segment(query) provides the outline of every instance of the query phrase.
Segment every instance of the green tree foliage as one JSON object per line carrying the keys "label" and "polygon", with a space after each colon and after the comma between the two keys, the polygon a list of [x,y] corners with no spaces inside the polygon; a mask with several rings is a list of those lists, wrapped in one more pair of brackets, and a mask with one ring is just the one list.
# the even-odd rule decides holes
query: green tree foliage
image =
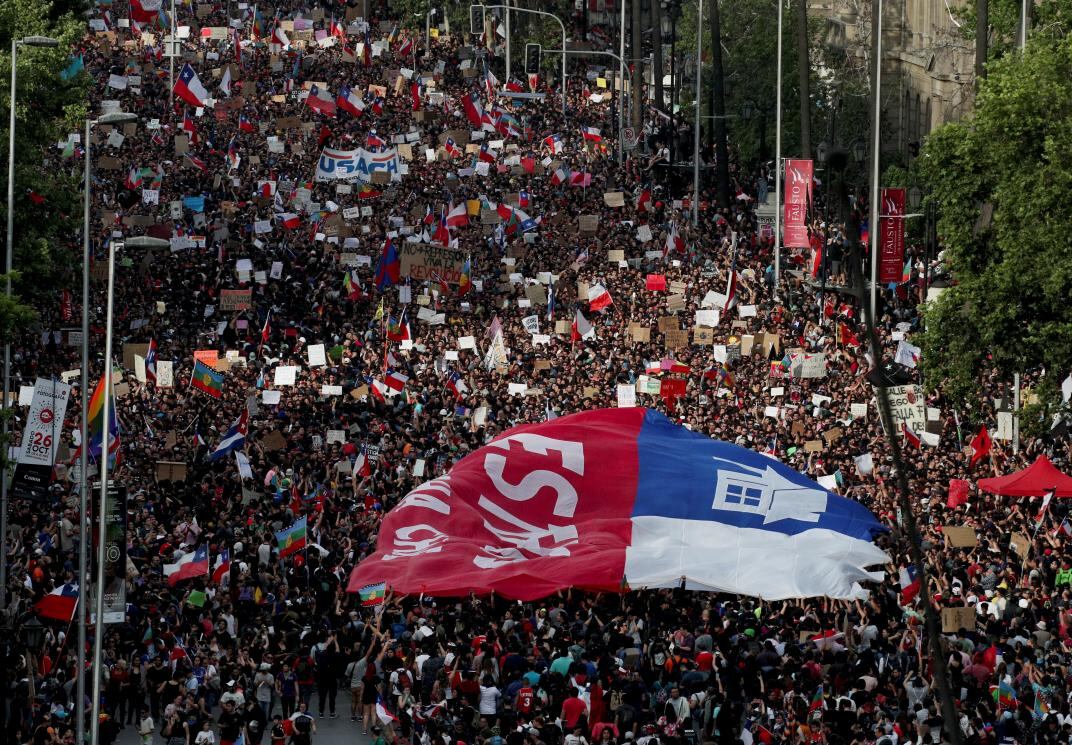
{"label": "green tree foliage", "polygon": [[[969,121],[945,125],[929,137],[917,165],[919,176],[940,205],[939,233],[943,236],[948,261],[958,283],[927,308],[923,359],[926,379],[962,401],[973,396],[977,376],[992,365],[1007,379],[1015,372],[1044,365],[1051,385],[1072,370],[1072,253],[1069,249],[1072,215],[1067,208],[1067,195],[1072,188],[1072,53],[1072,36],[1056,38],[1041,34],[1030,41],[1026,55],[1007,55],[990,63],[989,75],[978,93],[975,116]],[[994,207],[991,221],[979,219],[984,204]]]}
{"label": "green tree foliage", "polygon": [[[1021,0],[988,0],[988,23],[989,27],[988,42],[988,59],[993,60],[1001,57],[1018,47],[1020,16],[1022,4]],[[1068,0],[1030,0],[1032,11],[1031,35],[1059,33],[1067,33],[1072,27],[1072,2]],[[961,31],[964,37],[974,42],[977,16],[977,6],[975,0],[958,4],[954,12],[962,24]]]}
{"label": "green tree foliage", "polygon": [[[81,160],[63,160],[56,143],[67,138],[68,133],[79,131],[78,123],[84,119],[87,76],[83,73],[66,82],[59,75],[67,67],[70,54],[85,30],[85,22],[75,15],[79,4],[65,1],[60,8],[41,0],[0,0],[0,95],[4,104],[0,138],[6,151],[9,135],[11,41],[33,35],[53,37],[60,41],[58,48],[20,48],[18,54],[14,203],[15,247],[13,264],[18,273],[13,283],[15,293],[25,301],[44,301],[52,289],[72,280],[82,268],[80,252],[72,259],[72,247],[79,245],[81,183]],[[5,303],[0,306],[0,329],[7,339],[14,329],[25,328],[29,309],[18,303]],[[0,206],[0,219],[6,224],[6,199]],[[31,193],[45,200],[39,204],[31,197]]]}

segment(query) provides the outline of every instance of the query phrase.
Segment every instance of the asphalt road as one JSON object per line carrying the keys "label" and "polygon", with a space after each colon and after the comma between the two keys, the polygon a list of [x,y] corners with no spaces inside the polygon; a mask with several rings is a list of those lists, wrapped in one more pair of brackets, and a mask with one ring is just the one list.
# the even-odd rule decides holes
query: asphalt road
{"label": "asphalt road", "polygon": [[[312,698],[311,712],[316,719],[317,734],[313,736],[313,745],[367,745],[371,740],[371,736],[361,735],[364,729],[363,722],[350,722],[350,695],[348,690],[340,692],[336,700],[336,707],[337,718],[332,719],[327,711],[324,719],[317,716],[318,701],[315,693]],[[137,734],[135,725],[124,727],[117,738],[116,745],[140,745],[140,739]],[[157,723],[157,729],[152,745],[163,745],[164,739],[159,733],[159,723]],[[269,738],[266,734],[261,741],[261,745],[268,745]],[[281,713],[277,703],[274,713]],[[218,708],[212,714],[219,714]],[[217,730],[217,745],[219,743]]]}

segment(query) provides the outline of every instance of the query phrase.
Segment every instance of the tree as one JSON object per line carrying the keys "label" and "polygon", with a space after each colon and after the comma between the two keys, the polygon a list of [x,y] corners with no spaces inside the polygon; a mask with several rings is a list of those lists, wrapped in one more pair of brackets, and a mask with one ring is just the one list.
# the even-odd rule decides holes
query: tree
{"label": "tree", "polygon": [[[940,208],[939,232],[944,238],[946,260],[958,283],[926,307],[923,364],[925,380],[961,401],[972,399],[979,374],[992,367],[1008,380],[1014,373],[1044,366],[1051,385],[1072,370],[1072,253],[1068,249],[1072,215],[1066,208],[1067,195],[1072,189],[1072,90],[1067,82],[1072,76],[1072,37],[1053,38],[1039,34],[1032,38],[1025,55],[1009,55],[989,62],[988,78],[980,85],[974,117],[969,122],[947,124],[930,135],[916,164],[919,176]],[[980,216],[993,207],[990,221]]]}
{"label": "tree", "polygon": [[[0,94],[5,108],[0,135],[5,146],[8,140],[7,104],[10,100],[11,39],[41,34],[61,41],[57,48],[22,48],[18,55],[18,84],[16,114],[15,182],[15,249],[13,263],[18,273],[13,282],[16,295],[34,304],[50,302],[55,289],[80,275],[81,256],[73,262],[68,248],[80,245],[81,163],[73,159],[64,160],[55,143],[66,140],[69,133],[80,131],[80,123],[85,119],[88,77],[83,73],[66,82],[59,74],[67,67],[70,51],[85,31],[84,22],[68,11],[59,16],[49,4],[38,0],[0,0],[0,51],[0,70],[4,71]],[[6,303],[0,307],[0,330],[26,329],[27,307]],[[0,219],[6,223],[6,202],[0,205]]]}

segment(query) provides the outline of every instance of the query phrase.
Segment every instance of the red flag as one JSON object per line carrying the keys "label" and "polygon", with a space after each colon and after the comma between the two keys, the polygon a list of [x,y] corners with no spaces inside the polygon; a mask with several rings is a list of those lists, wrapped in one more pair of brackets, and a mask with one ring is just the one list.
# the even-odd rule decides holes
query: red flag
{"label": "red flag", "polygon": [[968,502],[968,497],[970,482],[966,480],[958,479],[949,479],[948,494],[946,506],[949,508],[955,508]]}
{"label": "red flag", "polygon": [[969,444],[973,451],[969,465],[973,466],[981,459],[985,457],[990,453],[992,446],[992,440],[984,424]]}
{"label": "red flag", "polygon": [[412,110],[416,111],[420,110],[421,106],[420,85],[416,82],[412,82],[410,85],[410,93],[412,101]]}

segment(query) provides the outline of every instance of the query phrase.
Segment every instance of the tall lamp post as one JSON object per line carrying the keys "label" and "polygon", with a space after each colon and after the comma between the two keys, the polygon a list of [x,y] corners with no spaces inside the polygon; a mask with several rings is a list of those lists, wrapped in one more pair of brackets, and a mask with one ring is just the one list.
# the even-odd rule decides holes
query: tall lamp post
{"label": "tall lamp post", "polygon": [[[14,188],[15,174],[14,170],[16,114],[17,74],[17,54],[19,46],[36,47],[57,47],[60,41],[49,37],[39,36],[30,36],[22,39],[13,39],[11,51],[11,81],[10,86],[7,202],[5,274],[5,296],[10,299],[12,292],[11,274],[13,270],[14,254],[13,232],[14,226]],[[6,546],[8,530],[8,482],[6,467],[0,474],[0,608],[7,611],[7,585]],[[11,371],[10,366],[11,355],[10,340],[5,340],[3,355],[3,408],[10,406],[9,396]],[[10,429],[6,416],[1,424],[5,442]]]}
{"label": "tall lamp post", "polygon": [[96,516],[98,532],[96,566],[95,628],[93,672],[92,732],[91,745],[98,745],[102,654],[104,635],[104,596],[106,561],[106,509],[109,481],[109,449],[111,377],[111,360],[113,341],[114,267],[116,250],[120,248],[167,248],[171,244],[167,240],[150,237],[135,237],[120,241],[109,242],[106,302],[105,349],[104,369],[105,383],[102,387],[102,436],[100,466],[100,490]]}
{"label": "tall lamp post", "polygon": [[675,108],[678,100],[677,90],[678,86],[678,81],[676,73],[676,27],[677,21],[681,14],[681,0],[661,0],[663,12],[662,17],[664,37],[669,30],[671,56],[670,60],[671,72],[671,98],[670,102],[671,130],[670,152],[671,160],[671,176],[673,165],[677,159],[677,124]]}
{"label": "tall lamp post", "polygon": [[[85,122],[85,151],[83,197],[82,344],[81,375],[81,445],[79,494],[80,498],[79,556],[78,661],[79,673],[76,682],[76,742],[80,745],[84,742],[85,724],[85,687],[86,599],[88,595],[88,549],[89,533],[86,529],[88,502],[89,433],[88,429],[89,377],[89,310],[90,296],[89,275],[91,242],[90,221],[92,178],[91,164],[92,154],[91,133],[96,124],[117,125],[138,121],[133,113],[113,112]],[[97,745],[100,686],[99,670],[102,648],[102,618],[98,615],[95,630],[93,703],[93,720],[91,731],[92,745]],[[98,556],[103,550],[104,544],[102,531]],[[98,594],[102,593],[103,587],[98,585]],[[103,521],[103,510],[97,519]],[[103,449],[106,457],[107,445]]]}

